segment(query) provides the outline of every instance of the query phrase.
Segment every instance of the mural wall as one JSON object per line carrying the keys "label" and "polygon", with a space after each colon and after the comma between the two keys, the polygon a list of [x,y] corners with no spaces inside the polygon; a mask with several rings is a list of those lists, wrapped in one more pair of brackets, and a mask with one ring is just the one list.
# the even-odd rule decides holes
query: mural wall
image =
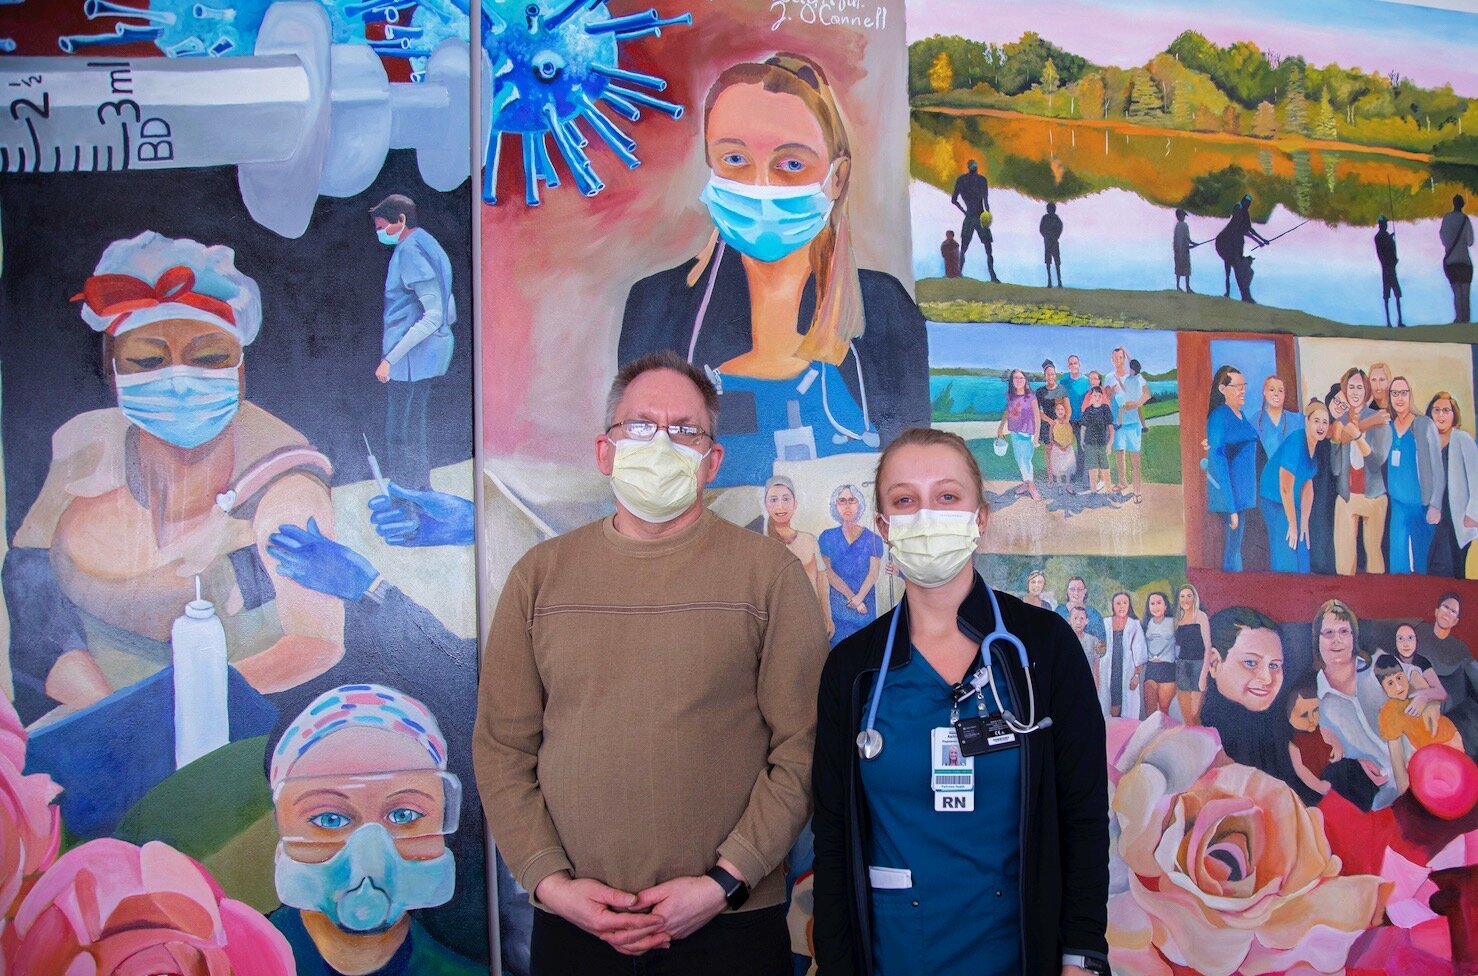
{"label": "mural wall", "polygon": [[12,973],[63,973],[91,958],[98,971],[328,973],[394,965],[412,973],[488,971],[488,856],[468,748],[477,659],[473,560],[471,199],[468,96],[471,61],[467,11],[445,3],[31,3],[3,7],[1,178],[0,367],[5,516],[4,794],[4,947]]}
{"label": "mural wall", "polygon": [[[613,510],[590,454],[616,367],[651,350],[675,349],[721,387],[724,471],[705,501],[726,518],[784,542],[806,566],[835,642],[887,611],[902,592],[870,511],[877,452],[904,428],[927,423],[961,434],[982,463],[992,514],[977,568],[989,582],[1067,618],[1093,667],[1110,741],[1113,966],[1129,974],[1478,972],[1478,452],[1469,201],[1478,186],[1478,21],[1471,15],[1374,0],[1250,0],[1226,11],[1183,0],[608,0],[447,0],[25,3],[0,4],[0,485],[5,515],[0,724],[3,960],[16,972],[63,972],[74,957],[126,958],[102,933],[148,930],[138,955],[186,945],[195,963],[307,974],[393,964],[412,972],[484,972],[491,963],[489,877],[496,877],[501,970],[527,973],[528,899],[489,846],[469,760],[479,627],[513,562],[532,545]],[[804,835],[787,863],[796,971],[810,968],[808,847]],[[757,235],[747,186],[763,182],[787,232]],[[361,883],[374,863],[412,866],[417,880]],[[96,919],[64,912],[81,890],[100,891]],[[178,909],[134,918],[135,894]]]}
{"label": "mural wall", "polygon": [[1470,101],[1478,86],[1460,52],[1478,37],[1472,16],[1377,3],[1239,4],[1234,12],[1179,2],[1031,4],[947,2],[909,5],[910,194],[917,295],[929,325],[931,420],[967,437],[984,467],[994,509],[980,568],[994,584],[1068,616],[1082,638],[1109,725],[1112,851],[1110,937],[1116,973],[1470,972],[1478,924],[1469,910],[1478,812],[1450,786],[1473,776],[1474,626],[1461,612],[1478,600],[1471,544],[1478,518],[1471,504],[1475,332],[1469,322],[1466,200],[1478,183]]}
{"label": "mural wall", "polygon": [[[785,541],[808,568],[836,640],[893,603],[902,589],[885,569],[869,509],[878,447],[907,426],[929,422],[927,334],[910,292],[906,197],[899,190],[907,145],[903,4],[734,2],[656,4],[608,3],[547,28],[557,4],[545,4],[540,36],[566,61],[556,84],[540,84],[521,38],[529,25],[499,2],[486,7],[506,24],[486,49],[492,121],[480,218],[484,279],[500,283],[483,297],[485,593],[495,600],[508,569],[530,544],[614,511],[609,488],[591,463],[590,445],[602,427],[605,393],[618,364],[655,350],[671,348],[708,372],[722,388],[720,437],[727,459],[707,503],[727,518]],[[775,182],[776,203],[792,216],[795,239],[745,236],[752,219],[733,185]],[[606,39],[611,22],[625,24],[612,43],[577,60],[563,44],[567,33],[589,32]],[[541,105],[528,105],[530,93],[576,124],[574,133],[548,132]],[[790,866],[791,879],[807,886],[809,864],[803,843]],[[519,940],[524,920],[504,919],[504,947]],[[563,79],[585,86],[567,113]],[[805,913],[797,915],[797,949],[806,954]]]}

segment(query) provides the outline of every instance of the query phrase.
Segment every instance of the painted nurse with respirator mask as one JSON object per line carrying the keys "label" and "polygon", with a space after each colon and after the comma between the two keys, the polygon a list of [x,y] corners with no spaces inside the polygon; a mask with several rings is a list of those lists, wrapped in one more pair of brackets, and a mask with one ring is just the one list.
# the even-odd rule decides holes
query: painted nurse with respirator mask
{"label": "painted nurse with respirator mask", "polygon": [[383,685],[343,685],[320,696],[287,728],[272,753],[269,776],[279,837],[274,872],[277,893],[284,906],[268,916],[292,946],[299,976],[339,973],[374,973],[386,976],[469,976],[482,970],[438,943],[408,912],[447,903],[455,894],[455,863],[445,839],[457,829],[462,784],[447,770],[447,743],[433,715],[418,701]]}
{"label": "painted nurse with respirator mask", "polygon": [[709,176],[700,197],[714,228],[695,259],[636,283],[629,294],[618,354],[620,364],[661,349],[671,349],[708,373],[720,387],[727,422],[718,434],[729,455],[716,486],[761,485],[773,474],[775,461],[877,451],[907,425],[928,422],[927,341],[922,316],[901,284],[887,273],[858,269],[854,258],[847,200],[856,162],[846,126],[823,68],[805,56],[780,53],[760,63],[736,63],[720,73],[704,103],[704,137]]}

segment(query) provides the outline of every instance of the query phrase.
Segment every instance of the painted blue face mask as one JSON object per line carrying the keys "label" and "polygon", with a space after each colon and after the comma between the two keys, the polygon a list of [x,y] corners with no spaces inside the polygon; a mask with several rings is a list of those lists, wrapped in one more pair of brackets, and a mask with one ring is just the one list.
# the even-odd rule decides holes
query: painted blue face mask
{"label": "painted blue face mask", "polygon": [[214,369],[181,365],[132,374],[114,374],[120,410],[128,420],[145,432],[168,443],[185,448],[197,447],[218,436],[232,420],[240,404],[240,379],[237,367]]}
{"label": "painted blue face mask", "polygon": [[314,863],[293,860],[279,843],[275,866],[275,885],[280,900],[287,905],[324,914],[340,929],[355,933],[376,933],[390,928],[412,909],[432,907],[448,902],[455,892],[455,861],[449,850],[430,860],[409,860],[400,855],[388,830],[380,823],[368,823],[352,832],[341,850],[324,862]]}
{"label": "painted blue face mask", "polygon": [[404,225],[400,225],[401,231],[393,231],[388,228],[395,225],[388,225],[385,227],[377,228],[376,233],[378,240],[387,246],[394,247],[400,242],[399,234],[404,231]]}
{"label": "painted blue face mask", "polygon": [[700,196],[723,240],[742,254],[763,262],[778,261],[811,242],[826,224],[834,203],[824,192],[834,168],[821,183],[798,186],[758,186],[734,181],[713,175]]}

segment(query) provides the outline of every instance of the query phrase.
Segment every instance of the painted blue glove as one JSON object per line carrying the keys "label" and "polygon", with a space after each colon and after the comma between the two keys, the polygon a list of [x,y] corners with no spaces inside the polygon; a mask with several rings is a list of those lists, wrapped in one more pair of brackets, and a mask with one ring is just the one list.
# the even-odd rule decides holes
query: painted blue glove
{"label": "painted blue glove", "polygon": [[388,486],[388,495],[376,495],[368,501],[375,530],[387,544],[406,547],[449,546],[468,546],[474,543],[475,507],[471,500],[439,492],[408,489],[392,482]]}
{"label": "painted blue glove", "polygon": [[373,566],[357,552],[323,535],[314,519],[310,518],[305,529],[290,524],[282,525],[269,539],[267,551],[278,563],[278,571],[284,576],[310,589],[349,601],[359,601],[379,574]]}

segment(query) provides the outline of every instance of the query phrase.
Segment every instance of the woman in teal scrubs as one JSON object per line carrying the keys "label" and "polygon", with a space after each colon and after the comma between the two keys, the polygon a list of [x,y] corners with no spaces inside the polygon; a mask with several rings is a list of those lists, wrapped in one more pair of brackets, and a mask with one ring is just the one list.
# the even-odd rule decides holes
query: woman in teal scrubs
{"label": "woman in teal scrubs", "polygon": [[[881,455],[876,482],[879,529],[906,578],[902,605],[836,646],[821,680],[813,773],[815,849],[815,946],[820,975],[1071,976],[1107,972],[1106,911],[1108,880],[1107,785],[1104,727],[1091,674],[1075,635],[1058,615],[989,589],[973,570],[973,556],[987,519],[979,466],[963,441],[954,434],[921,428],[904,431]],[[989,665],[995,683],[966,686]],[[1024,655],[1001,631],[1020,639]]]}

